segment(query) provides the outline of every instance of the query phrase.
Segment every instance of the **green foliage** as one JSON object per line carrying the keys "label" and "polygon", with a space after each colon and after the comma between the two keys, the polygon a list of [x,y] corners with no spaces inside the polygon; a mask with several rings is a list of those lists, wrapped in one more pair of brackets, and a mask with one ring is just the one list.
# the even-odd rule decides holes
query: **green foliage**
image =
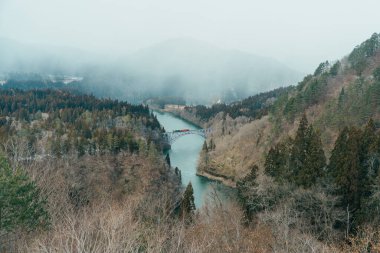
{"label": "green foliage", "polygon": [[283,114],[289,120],[293,121],[296,117],[298,115],[303,112],[309,107],[316,104],[320,103],[326,92],[327,82],[328,75],[310,76],[305,77],[303,81],[298,84],[297,88],[297,92],[290,97],[285,105],[282,106],[283,109],[277,112],[278,117],[283,117]]}
{"label": "green foliage", "polygon": [[279,143],[270,149],[267,155],[264,166],[266,174],[274,178],[278,182],[282,182],[285,180],[289,180],[290,176],[290,166],[289,168],[290,153],[292,145],[292,139],[290,138],[287,140]]}
{"label": "green foliage", "polygon": [[216,145],[211,137],[210,142],[208,146],[210,151],[211,150],[215,150],[216,146]]}
{"label": "green foliage", "polygon": [[254,214],[261,210],[259,197],[257,191],[257,187],[258,185],[256,181],[257,178],[258,168],[255,164],[251,168],[250,173],[247,175],[242,179],[237,182],[237,189],[239,201],[240,201],[244,209],[246,216],[248,220],[252,220]]}
{"label": "green foliage", "polygon": [[327,171],[330,178],[337,187],[337,194],[343,196],[341,206],[352,213],[350,223],[351,227],[354,228],[362,223],[363,221],[368,220],[367,213],[369,210],[362,208],[367,205],[373,194],[372,187],[374,180],[378,173],[379,161],[379,156],[377,148],[377,142],[378,138],[375,133],[375,126],[373,121],[369,119],[364,131],[354,127],[349,128],[347,127],[342,130],[336,142],[330,159],[330,163]]}
{"label": "green foliage", "polygon": [[305,114],[301,119],[294,141],[290,140],[278,144],[270,150],[266,158],[265,165],[265,173],[275,178],[276,182],[282,182],[286,180],[291,182],[298,186],[302,186],[308,188],[315,184],[318,178],[322,178],[324,168],[326,165],[326,161],[319,133],[314,130],[313,126],[309,126]]}
{"label": "green foliage", "polygon": [[301,119],[300,123],[293,145],[291,152],[290,161],[290,167],[291,173],[290,180],[294,182],[297,185],[302,186],[307,188],[315,184],[317,179],[323,176],[323,170],[326,165],[326,160],[322,146],[321,140],[319,134],[313,130],[313,126],[308,126],[307,117],[304,115]]}
{"label": "green foliage", "polygon": [[166,162],[170,168],[171,165],[171,162],[169,154],[167,154],[165,158]]}
{"label": "green foliage", "polygon": [[380,34],[375,33],[371,36],[372,37],[361,44],[361,45],[356,47],[351,53],[348,58],[348,59],[352,66],[356,71],[358,75],[361,75],[363,71],[367,65],[367,59],[372,56],[379,50],[380,46]]}
{"label": "green foliage", "polygon": [[236,118],[240,116],[244,116],[255,119],[258,119],[268,114],[269,110],[272,106],[275,100],[281,96],[287,93],[289,89],[292,89],[292,87],[285,88],[280,88],[270,91],[263,93],[258,94],[247,98],[241,101],[228,104],[215,104],[210,107],[207,107],[203,105],[199,105],[194,107],[186,107],[186,111],[195,112],[196,116],[203,120],[208,120],[214,117],[219,113],[223,111],[226,116],[228,114],[231,118]]}
{"label": "green foliage", "polygon": [[380,82],[380,67],[377,67],[373,72],[374,79],[376,82]]}
{"label": "green foliage", "polygon": [[[65,91],[41,90],[25,91],[0,89],[0,114],[7,117],[0,116],[0,138],[4,143],[11,137],[26,136],[30,145],[36,147],[37,142],[42,140],[47,131],[52,134],[48,139],[47,152],[56,157],[65,156],[70,153],[75,153],[79,156],[87,154],[91,155],[109,153],[115,154],[122,151],[137,152],[139,148],[136,140],[143,135],[153,141],[158,147],[161,130],[159,123],[156,117],[150,113],[149,108],[141,105],[133,105],[115,100],[105,99],[98,99],[92,96],[82,95],[75,95]],[[14,121],[23,122],[20,129],[15,129]],[[38,119],[38,122],[31,122]]]}
{"label": "green foliage", "polygon": [[345,101],[345,90],[343,86],[342,88],[338,98],[338,106],[340,109],[343,105]]}
{"label": "green foliage", "polygon": [[206,140],[205,140],[203,144],[202,149],[203,151],[208,152],[208,148]]}
{"label": "green foliage", "polygon": [[339,72],[341,68],[341,63],[340,61],[336,61],[338,62],[334,63],[330,70],[330,75],[332,76],[336,76]]}
{"label": "green foliage", "polygon": [[49,222],[49,216],[46,210],[46,200],[41,195],[40,191],[34,182],[30,180],[26,173],[19,168],[12,168],[4,157],[0,155],[0,232],[10,232],[20,228],[25,229],[25,231],[31,231],[40,228],[45,228]]}
{"label": "green foliage", "polygon": [[325,62],[320,63],[320,64],[317,68],[314,73],[314,76],[317,76],[322,74],[328,71],[330,66],[329,62],[327,61]]}
{"label": "green foliage", "polygon": [[182,179],[181,170],[178,169],[178,167],[175,167],[175,171],[174,169],[176,175],[178,176],[180,182]]}
{"label": "green foliage", "polygon": [[193,188],[191,182],[189,182],[183,195],[182,200],[180,204],[180,217],[186,221],[189,222],[191,222],[194,214],[194,212],[196,209],[194,201]]}

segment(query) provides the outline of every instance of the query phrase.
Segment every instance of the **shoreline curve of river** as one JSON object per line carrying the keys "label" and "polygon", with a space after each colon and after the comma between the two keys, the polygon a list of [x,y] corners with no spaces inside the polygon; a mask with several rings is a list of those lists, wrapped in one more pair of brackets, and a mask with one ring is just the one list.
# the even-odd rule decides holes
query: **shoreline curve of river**
{"label": "shoreline curve of river", "polygon": [[[220,183],[201,176],[197,176],[197,166],[198,160],[204,141],[203,137],[196,135],[187,135],[180,138],[173,143],[169,152],[172,167],[178,167],[181,171],[183,187],[186,187],[190,181],[193,185],[195,204],[197,209],[210,202],[211,200],[211,196],[217,194],[219,199],[226,202],[235,192],[235,190]],[[164,127],[167,132],[182,129],[199,129],[199,127],[189,122],[179,118],[170,113],[157,111],[153,111],[161,125]]]}

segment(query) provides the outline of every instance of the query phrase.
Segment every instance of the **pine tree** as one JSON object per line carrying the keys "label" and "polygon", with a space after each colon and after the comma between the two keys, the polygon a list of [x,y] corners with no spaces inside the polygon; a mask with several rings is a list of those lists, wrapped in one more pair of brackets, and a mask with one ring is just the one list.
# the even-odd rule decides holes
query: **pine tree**
{"label": "pine tree", "polygon": [[338,107],[341,108],[343,106],[345,97],[345,91],[343,86],[342,88],[338,98]]}
{"label": "pine tree", "polygon": [[337,193],[343,196],[342,207],[350,212],[355,212],[360,209],[362,200],[363,181],[360,177],[363,172],[363,168],[360,161],[360,143],[362,135],[361,130],[354,128],[350,129],[346,127],[341,132],[336,142],[330,159],[330,163],[328,167],[328,174],[337,188]]}
{"label": "pine tree", "polygon": [[326,158],[322,146],[320,135],[314,130],[312,124],[307,131],[307,139],[308,145],[307,147],[306,158],[304,162],[302,171],[299,175],[300,179],[300,184],[305,187],[309,187],[316,183],[316,179],[323,177],[323,170],[326,165]]}
{"label": "pine tree", "polygon": [[330,73],[332,76],[336,76],[338,74],[341,67],[341,65],[340,61],[338,61],[331,67],[330,72]]}
{"label": "pine tree", "polygon": [[175,167],[175,173],[178,177],[181,182],[182,179],[181,172],[182,171],[177,168],[179,167]]}
{"label": "pine tree", "polygon": [[273,147],[269,151],[266,157],[265,163],[264,165],[265,169],[265,173],[272,177],[277,177],[279,174],[279,169],[280,165],[278,162],[280,156],[279,153],[277,146]]}
{"label": "pine tree", "polygon": [[364,129],[361,142],[362,150],[362,154],[366,154],[374,150],[375,149],[376,137],[376,129],[375,124],[372,118],[371,117],[367,123]]}
{"label": "pine tree", "polygon": [[193,216],[194,212],[196,209],[194,201],[193,188],[191,182],[189,182],[184,193],[180,206],[180,214],[181,218],[187,221],[192,221]]}
{"label": "pine tree", "polygon": [[373,75],[376,82],[380,82],[380,67],[378,67],[373,71]]}
{"label": "pine tree", "polygon": [[326,165],[326,160],[322,146],[319,134],[315,132],[312,126],[308,126],[306,115],[303,115],[300,122],[291,152],[290,163],[290,180],[297,185],[307,188],[315,184],[316,180],[323,175],[323,170]]}
{"label": "pine tree", "polygon": [[46,206],[46,200],[42,197],[38,188],[34,182],[30,180],[26,173],[19,168],[12,169],[8,162],[4,157],[0,156],[0,232],[6,234],[18,228],[23,228],[27,231],[33,230],[39,227],[47,227],[49,220],[49,216],[45,208]]}
{"label": "pine tree", "polygon": [[288,139],[279,143],[274,147],[269,150],[264,166],[266,174],[274,178],[278,183],[285,180],[289,180],[290,176],[290,172],[289,163],[290,153],[293,142],[292,138],[288,138]]}
{"label": "pine tree", "polygon": [[206,152],[208,152],[208,149],[206,139],[203,144],[202,150]]}
{"label": "pine tree", "polygon": [[169,167],[171,167],[171,162],[169,154],[167,154],[165,158],[166,161]]}
{"label": "pine tree", "polygon": [[299,185],[301,185],[300,176],[302,170],[304,166],[304,163],[306,159],[308,147],[307,138],[308,122],[305,114],[304,114],[300,121],[296,136],[294,142],[291,152],[291,160],[290,162],[291,176],[290,180]]}
{"label": "pine tree", "polygon": [[216,146],[212,138],[210,140],[209,146],[209,150],[215,150]]}
{"label": "pine tree", "polygon": [[257,186],[258,186],[256,182],[258,170],[258,168],[255,164],[251,168],[250,173],[247,175],[242,179],[237,182],[237,186],[238,198],[240,202],[244,208],[245,214],[249,221],[252,220],[253,215],[257,212],[261,210],[261,207],[257,204],[258,202]]}

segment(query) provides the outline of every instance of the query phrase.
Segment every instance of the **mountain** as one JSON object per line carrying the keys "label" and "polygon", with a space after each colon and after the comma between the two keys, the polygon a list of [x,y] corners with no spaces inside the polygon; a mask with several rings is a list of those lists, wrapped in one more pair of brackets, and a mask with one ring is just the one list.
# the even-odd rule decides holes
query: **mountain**
{"label": "mountain", "polygon": [[289,137],[294,137],[297,130],[300,118],[305,114],[308,120],[320,134],[323,147],[327,157],[329,157],[340,131],[345,127],[363,127],[372,118],[376,127],[380,127],[380,34],[374,34],[371,38],[359,45],[347,56],[338,61],[330,63],[326,61],[320,64],[313,74],[307,75],[298,85],[259,94],[229,105],[215,105],[211,107],[200,106],[188,107],[177,113],[199,125],[213,128],[212,138],[217,148],[208,154],[208,160],[212,162],[205,167],[205,171],[228,178],[234,182],[249,172],[251,164],[258,164],[261,168],[264,164],[266,155],[270,148]]}
{"label": "mountain", "polygon": [[[276,239],[280,241],[284,233],[281,227],[285,227],[291,238],[317,240],[324,245],[314,246],[315,252],[323,252],[326,245],[331,242],[346,252],[360,252],[359,247],[371,252],[379,237],[370,238],[369,233],[379,233],[380,184],[380,35],[375,33],[340,61],[330,63],[326,61],[321,63],[312,74],[308,75],[297,85],[260,94],[229,105],[218,105],[210,107],[199,106],[189,107],[175,111],[181,116],[200,125],[204,128],[211,128],[211,132],[203,145],[198,164],[198,174],[236,187],[239,201],[243,208],[247,222],[255,227],[259,224],[269,226]],[[311,248],[305,249],[294,247],[294,252],[309,252]],[[358,246],[360,240],[366,240],[366,246]],[[327,252],[340,252],[335,249],[328,249]],[[358,236],[362,239],[348,239]]]}
{"label": "mountain", "polygon": [[191,39],[184,38],[169,40],[139,51],[131,55],[127,61],[127,68],[129,72],[134,74],[134,80],[143,87],[149,87],[149,89],[160,96],[169,94],[172,96],[184,96],[188,102],[201,103],[199,102],[208,103],[221,99],[228,102],[246,97],[248,94],[252,94],[283,86],[287,86],[295,83],[300,80],[301,74],[272,59],[259,56],[235,50],[229,50],[221,49],[207,43]]}
{"label": "mountain", "polygon": [[112,56],[104,56],[83,51],[76,49],[25,44],[0,37],[0,73],[9,72],[31,72],[43,74],[75,75],[84,77],[83,85],[96,95],[127,100],[138,103],[153,97],[165,97],[169,96],[182,97],[189,103],[203,104],[209,104],[216,101],[230,102],[270,89],[293,84],[300,80],[301,74],[272,59],[254,55],[236,50],[225,50],[200,41],[189,39],[172,39],[138,51],[129,55],[124,55],[117,60],[111,60]]}

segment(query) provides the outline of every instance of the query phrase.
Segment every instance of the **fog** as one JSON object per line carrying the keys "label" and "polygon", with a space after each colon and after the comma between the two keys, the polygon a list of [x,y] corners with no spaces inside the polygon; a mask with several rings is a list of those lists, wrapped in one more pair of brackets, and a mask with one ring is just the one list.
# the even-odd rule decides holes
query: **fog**
{"label": "fog", "polygon": [[[233,93],[243,89],[250,94],[268,89],[296,83],[304,74],[313,72],[319,63],[326,60],[336,60],[347,54],[357,45],[379,30],[380,20],[378,13],[380,2],[375,0],[355,1],[334,0],[304,1],[298,0],[280,1],[270,0],[266,1],[246,0],[229,1],[225,0],[196,0],[190,1],[168,0],[142,0],[136,1],[116,0],[0,0],[0,65],[0,72],[13,70],[54,72],[65,71],[78,74],[89,73],[97,69],[91,76],[93,82],[105,83],[95,78],[101,68],[102,77],[117,79],[118,86],[134,87],[134,92],[143,93],[147,90],[173,91],[172,86],[181,86],[174,95],[180,95],[185,91],[188,97],[205,93],[204,86],[209,86],[207,92],[214,94],[213,99],[218,97],[217,91],[221,88],[233,88]],[[118,69],[118,74],[112,73],[111,69]],[[193,89],[193,93],[189,94],[189,88]]]}

